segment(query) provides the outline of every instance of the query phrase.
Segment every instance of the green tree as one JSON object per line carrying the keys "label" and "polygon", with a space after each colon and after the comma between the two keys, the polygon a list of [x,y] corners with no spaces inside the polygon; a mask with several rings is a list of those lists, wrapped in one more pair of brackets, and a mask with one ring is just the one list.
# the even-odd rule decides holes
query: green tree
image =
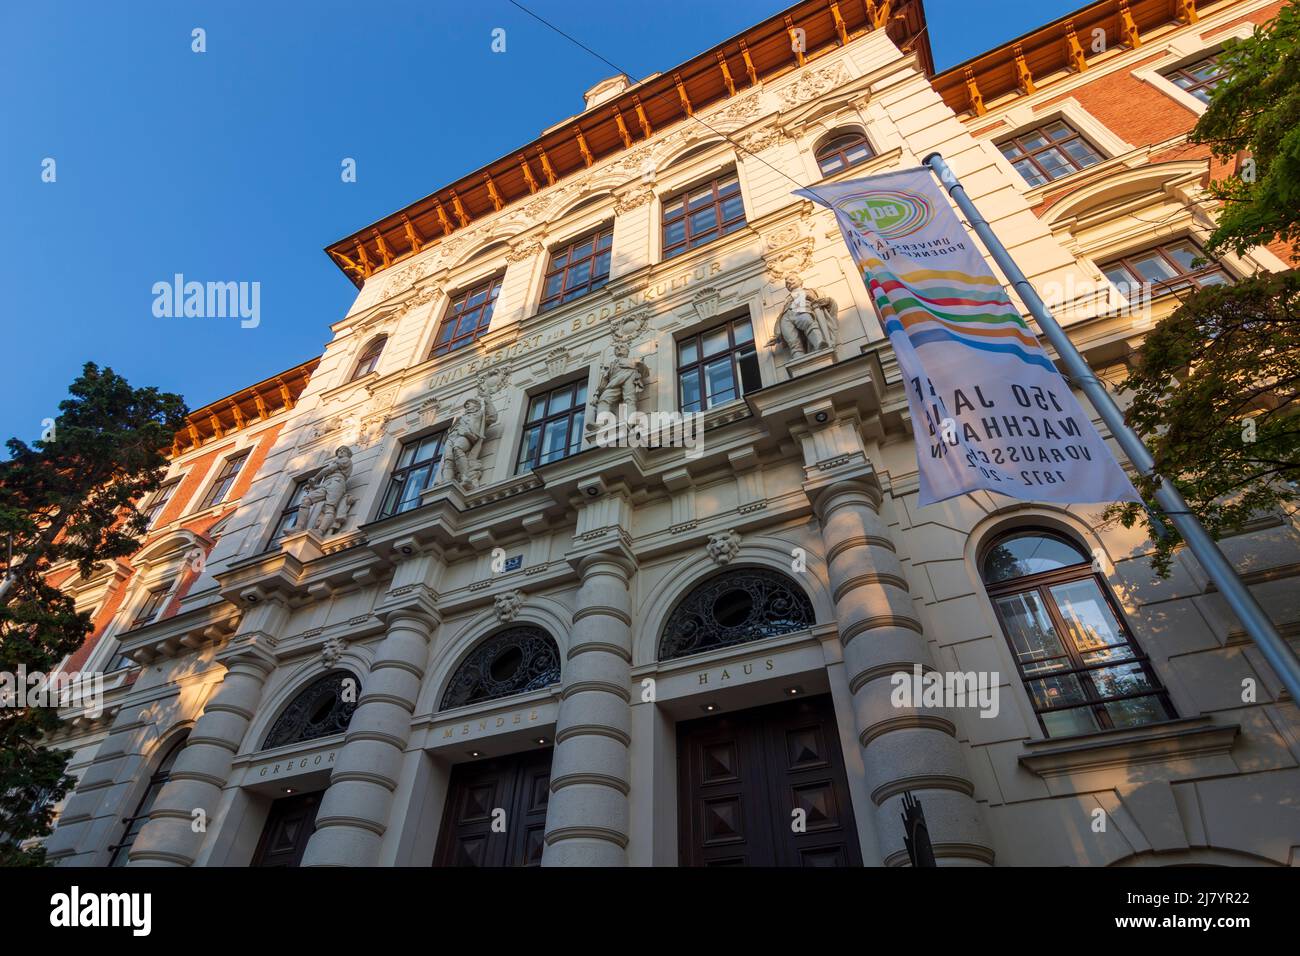
{"label": "green tree", "polygon": [[[1126,417],[1154,454],[1158,472],[1176,483],[1194,513],[1215,538],[1241,528],[1260,512],[1294,509],[1300,477],[1300,420],[1296,416],[1300,383],[1300,281],[1294,271],[1196,291],[1149,333],[1138,355],[1135,369],[1123,385],[1134,397]],[[1224,204],[1208,249],[1241,253],[1282,238],[1300,253],[1300,8],[1293,1],[1245,40],[1228,40],[1220,60],[1225,73],[1189,140],[1209,146],[1216,159],[1234,162],[1234,175],[1210,185],[1210,193]],[[1172,525],[1132,504],[1111,506],[1107,514],[1130,527],[1142,521],[1156,544],[1155,566],[1166,574],[1173,551],[1182,541]],[[1136,483],[1148,502],[1155,486],[1147,479]]]}
{"label": "green tree", "polygon": [[[50,672],[83,643],[92,625],[88,614],[76,612],[74,601],[47,581],[51,567],[68,563],[87,576],[101,563],[132,554],[139,546],[148,521],[134,505],[158,487],[165,473],[167,451],[188,410],[179,396],[150,387],[137,389],[111,370],[88,362],[72,385],[47,436],[31,445],[14,438],[7,443],[10,459],[0,463],[0,545],[8,555],[0,585],[0,671],[16,679],[20,665],[29,673]],[[56,707],[0,706],[0,866],[42,864],[44,850],[23,851],[22,842],[50,833],[51,805],[61,799],[71,782],[65,772],[67,755],[42,746],[41,740],[58,724]]]}

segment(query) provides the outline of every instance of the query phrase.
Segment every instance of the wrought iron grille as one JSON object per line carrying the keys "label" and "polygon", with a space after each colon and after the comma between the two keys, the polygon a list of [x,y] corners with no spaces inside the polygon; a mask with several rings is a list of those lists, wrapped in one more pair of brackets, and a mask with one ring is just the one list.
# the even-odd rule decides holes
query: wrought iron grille
{"label": "wrought iron grille", "polygon": [[325,675],[315,681],[298,694],[279,716],[264,739],[262,750],[328,736],[345,731],[356,707],[360,694],[360,683],[354,675],[345,670]]}
{"label": "wrought iron grille", "polygon": [[444,710],[548,687],[560,680],[560,662],[558,648],[553,639],[542,629],[531,626],[517,626],[493,635],[476,647],[456,671],[444,695],[440,708]]}
{"label": "wrought iron grille", "polygon": [[671,613],[660,642],[658,659],[668,660],[709,650],[757,640],[809,627],[816,622],[810,599],[795,582],[781,573],[764,569],[749,568],[728,571],[709,579],[688,594]]}

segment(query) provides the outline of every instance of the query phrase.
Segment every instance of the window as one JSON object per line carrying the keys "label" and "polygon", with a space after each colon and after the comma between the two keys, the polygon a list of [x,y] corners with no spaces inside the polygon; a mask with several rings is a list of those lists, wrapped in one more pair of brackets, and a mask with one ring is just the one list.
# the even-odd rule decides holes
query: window
{"label": "window", "polygon": [[165,604],[175,582],[171,581],[150,590],[146,598],[138,610],[128,630],[133,631],[142,627],[152,622]]}
{"label": "window", "polygon": [[430,357],[449,353],[472,343],[487,332],[496,300],[502,283],[503,275],[499,274],[463,293],[450,303],[437,334]]}
{"label": "window", "polygon": [[713,181],[697,187],[664,204],[662,222],[663,258],[667,259],[712,241],[745,225],[745,215],[737,175],[732,171]]}
{"label": "window", "polygon": [[563,386],[542,394],[531,397],[517,463],[516,474],[577,453],[581,449],[587,398],[587,386],[585,380]]}
{"label": "window", "polygon": [[1199,288],[1211,285],[1229,284],[1231,279],[1226,271],[1202,252],[1193,242],[1184,239],[1169,243],[1138,253],[1123,257],[1101,266],[1103,272],[1125,298],[1131,301],[1138,297],[1143,287],[1149,285],[1154,296],[1188,288]]}
{"label": "window", "polygon": [[281,512],[276,524],[275,528],[269,547],[274,548],[291,531],[298,530],[295,526],[296,520],[308,482],[308,478],[303,478],[296,481],[288,502]]}
{"label": "window", "polygon": [[811,627],[816,623],[810,599],[793,580],[780,572],[759,568],[741,568],[724,572],[709,579],[690,592],[671,612],[659,644],[658,659],[662,661],[779,635]]}
{"label": "window", "polygon": [[1014,533],[1001,539],[985,556],[982,569],[983,578],[1038,718],[1047,736],[1055,737],[1137,726],[1174,716],[1165,691],[1127,629],[1100,576],[1093,571],[1092,558],[1070,541],[1051,533],[1036,530]]}
{"label": "window", "polygon": [[262,743],[263,750],[345,732],[360,697],[360,685],[356,677],[349,671],[336,671],[317,679],[294,697],[277,718]]}
{"label": "window", "polygon": [[355,381],[375,371],[382,353],[386,344],[387,335],[380,335],[375,338],[367,345],[358,361],[357,365],[350,381]]}
{"label": "window", "polygon": [[1216,54],[1190,64],[1175,69],[1163,74],[1169,81],[1207,105],[1210,101],[1212,92],[1226,77],[1226,72],[1219,62],[1219,55]]}
{"label": "window", "polygon": [[216,505],[225,499],[248,456],[250,452],[246,450],[226,459],[216,479],[205,497],[201,507],[206,508]]}
{"label": "window", "polygon": [[381,519],[413,509],[421,505],[421,493],[435,482],[442,457],[446,432],[438,433],[407,442],[403,445],[388,485],[380,512]]}
{"label": "window", "polygon": [[1059,120],[1049,124],[1023,132],[999,144],[1000,150],[1032,188],[1063,177],[1100,162],[1102,157],[1083,137],[1065,122]]}
{"label": "window", "polygon": [[147,787],[132,816],[125,818],[126,828],[119,843],[111,847],[112,854],[108,866],[113,867],[127,866],[129,850],[148,819],[153,805],[161,791],[170,778],[173,767],[187,741],[187,734],[175,742],[167,751],[149,781]]}
{"label": "window", "polygon": [[517,626],[493,635],[478,645],[456,670],[443,697],[440,709],[445,710],[544,688],[559,682],[561,673],[558,647],[550,635],[540,628],[533,626]]}
{"label": "window", "polygon": [[863,134],[855,132],[833,138],[816,150],[816,157],[822,176],[830,176],[870,159],[874,155],[870,145]]}
{"label": "window", "polygon": [[161,485],[150,500],[144,511],[148,523],[147,527],[152,529],[172,496],[181,479],[176,478],[168,481]]}
{"label": "window", "polygon": [[677,344],[678,356],[679,401],[683,412],[703,411],[736,399],[761,387],[757,358],[750,319],[744,316],[693,336],[679,340]]}
{"label": "window", "polygon": [[599,289],[605,285],[609,278],[613,229],[612,225],[554,250],[545,276],[540,310],[545,311]]}

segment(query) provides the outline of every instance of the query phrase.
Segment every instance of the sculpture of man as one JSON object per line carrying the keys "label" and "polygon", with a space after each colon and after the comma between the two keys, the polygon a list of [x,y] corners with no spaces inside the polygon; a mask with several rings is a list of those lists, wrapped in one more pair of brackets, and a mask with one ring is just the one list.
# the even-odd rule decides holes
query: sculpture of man
{"label": "sculpture of man", "polygon": [[779,337],[789,351],[792,358],[799,358],[807,352],[815,352],[836,345],[836,317],[838,310],[833,299],[821,296],[814,290],[804,288],[799,277],[791,273],[785,280],[785,286],[789,294],[777,325],[776,334],[768,344],[775,345]]}
{"label": "sculpture of man", "polygon": [[347,495],[347,487],[352,469],[352,451],[345,445],[339,447],[332,458],[309,480],[299,506],[295,527],[308,528],[324,536],[337,531],[346,518],[351,496]]}
{"label": "sculpture of man", "polygon": [[629,410],[635,411],[638,393],[644,389],[648,370],[641,361],[630,356],[630,343],[618,340],[613,346],[612,353],[602,366],[597,386],[589,403],[585,427],[590,430],[597,427],[598,420],[602,415],[615,413],[620,405],[626,405]]}
{"label": "sculpture of man", "polygon": [[445,479],[457,481],[467,488],[473,487],[481,476],[483,468],[477,459],[487,430],[497,419],[495,408],[483,398],[471,396],[464,403],[464,411],[448,430],[443,457],[443,474]]}

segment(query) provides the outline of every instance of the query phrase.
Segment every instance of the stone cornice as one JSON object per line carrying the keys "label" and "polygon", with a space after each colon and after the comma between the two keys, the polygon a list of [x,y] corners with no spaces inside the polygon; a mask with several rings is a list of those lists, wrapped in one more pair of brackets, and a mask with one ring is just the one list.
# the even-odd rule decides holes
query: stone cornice
{"label": "stone cornice", "polygon": [[1077,772],[1129,768],[1137,764],[1170,762],[1190,758],[1229,754],[1240,731],[1238,724],[1217,724],[1210,716],[1158,722],[1132,731],[1111,731],[1064,739],[1049,739],[1029,742],[1018,763],[1043,778],[1069,775]]}

